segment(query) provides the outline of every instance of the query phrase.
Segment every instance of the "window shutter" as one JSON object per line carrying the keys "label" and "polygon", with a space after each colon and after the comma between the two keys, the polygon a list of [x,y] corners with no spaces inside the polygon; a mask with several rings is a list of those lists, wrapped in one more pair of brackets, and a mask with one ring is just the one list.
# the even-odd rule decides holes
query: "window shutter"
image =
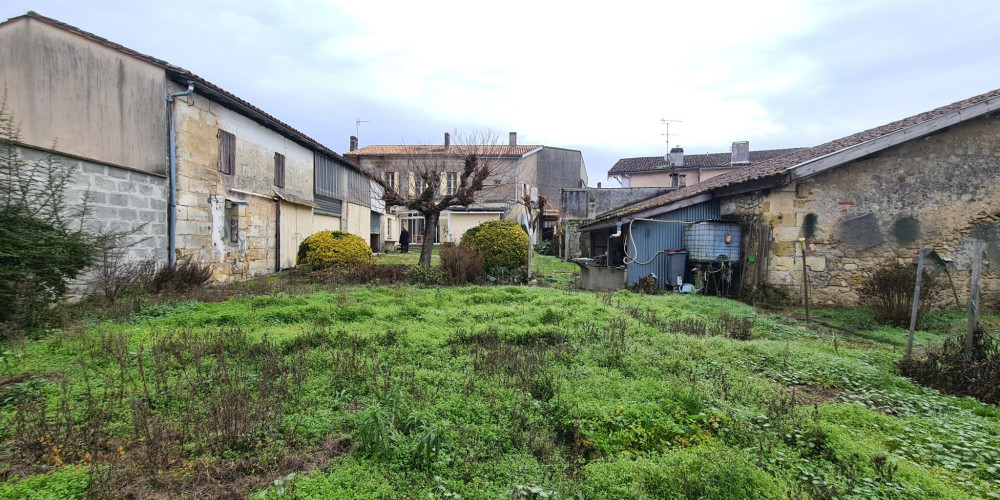
{"label": "window shutter", "polygon": [[235,171],[235,154],[236,144],[235,135],[220,129],[217,134],[218,140],[218,148],[219,158],[218,169],[220,173],[227,175],[233,175]]}
{"label": "window shutter", "polygon": [[285,156],[279,153],[275,153],[274,158],[274,184],[278,187],[285,187]]}

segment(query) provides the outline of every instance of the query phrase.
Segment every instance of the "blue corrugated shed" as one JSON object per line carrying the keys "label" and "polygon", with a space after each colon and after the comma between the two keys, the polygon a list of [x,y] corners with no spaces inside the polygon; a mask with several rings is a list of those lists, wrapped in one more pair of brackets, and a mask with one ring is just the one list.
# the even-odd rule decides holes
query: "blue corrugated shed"
{"label": "blue corrugated shed", "polygon": [[[664,287],[663,279],[666,256],[661,251],[669,249],[681,249],[682,245],[684,224],[677,222],[657,222],[645,220],[636,220],[631,223],[631,237],[628,241],[628,255],[635,261],[628,265],[628,284],[637,284],[639,279],[650,274],[656,274],[659,287]],[[720,206],[718,200],[711,200],[702,203],[679,209],[652,217],[654,220],[665,221],[697,222],[703,220],[716,220],[720,218]]]}

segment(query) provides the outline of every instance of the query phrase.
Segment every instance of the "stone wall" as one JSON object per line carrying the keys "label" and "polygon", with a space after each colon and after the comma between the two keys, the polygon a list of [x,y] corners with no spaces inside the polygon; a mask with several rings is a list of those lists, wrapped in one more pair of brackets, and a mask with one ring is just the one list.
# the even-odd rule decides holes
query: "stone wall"
{"label": "stone wall", "polygon": [[565,260],[571,260],[577,258],[590,258],[590,233],[580,232],[579,227],[595,222],[593,219],[571,219],[563,221],[563,227],[566,232],[563,236],[568,242],[566,250]]}
{"label": "stone wall", "polygon": [[[773,238],[769,245],[768,283],[788,290],[791,296],[801,295],[801,248],[797,238],[806,237],[811,296],[819,304],[857,304],[857,288],[867,273],[880,264],[893,262],[914,263],[921,243],[947,261],[961,300],[968,300],[972,242],[979,238],[987,243],[981,299],[984,310],[996,311],[1000,297],[1000,143],[1000,118],[982,117],[954,126],[940,133],[901,144],[873,156],[828,171],[794,184],[762,193],[744,195],[727,200],[725,213],[758,213],[771,225]],[[940,305],[954,308],[954,300],[948,292]],[[930,269],[940,272],[940,268],[929,264]]]}
{"label": "stone wall", "polygon": [[[178,262],[190,261],[212,265],[214,281],[241,280],[275,271],[276,239],[277,228],[274,177],[274,151],[286,155],[286,186],[282,192],[311,200],[311,153],[277,133],[202,96],[195,94],[178,100],[175,108],[177,144],[177,207],[176,256]],[[234,176],[218,172],[218,133],[220,129],[236,135],[236,163]],[[237,221],[238,226],[233,237],[233,220]]]}

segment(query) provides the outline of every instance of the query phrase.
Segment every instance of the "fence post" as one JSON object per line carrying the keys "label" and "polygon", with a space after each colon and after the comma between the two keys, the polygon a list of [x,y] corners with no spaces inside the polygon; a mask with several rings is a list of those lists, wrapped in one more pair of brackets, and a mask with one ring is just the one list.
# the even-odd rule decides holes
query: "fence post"
{"label": "fence post", "polygon": [[807,323],[811,321],[810,314],[808,290],[808,281],[806,257],[807,253],[806,247],[805,238],[798,238],[801,245],[803,272],[803,288],[806,318]]}
{"label": "fence post", "polygon": [[919,249],[917,271],[912,308],[907,348],[905,358],[910,359],[912,353],[915,329],[919,306],[919,301],[921,288],[922,274],[924,262],[924,247],[922,244]]}
{"label": "fence post", "polygon": [[966,359],[971,360],[973,355],[974,339],[975,332],[978,324],[978,316],[980,289],[980,285],[982,270],[984,242],[980,240],[976,240],[973,248],[972,265],[972,281],[970,293],[969,312],[967,336],[966,341]]}

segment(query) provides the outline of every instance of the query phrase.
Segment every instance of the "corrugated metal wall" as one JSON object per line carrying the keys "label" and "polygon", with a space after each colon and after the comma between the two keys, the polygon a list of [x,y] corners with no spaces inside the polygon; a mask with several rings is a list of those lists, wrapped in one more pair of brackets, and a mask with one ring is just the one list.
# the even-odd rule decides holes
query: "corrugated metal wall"
{"label": "corrugated metal wall", "polygon": [[[659,287],[664,286],[663,279],[666,255],[657,252],[664,250],[682,248],[683,231],[684,223],[656,222],[641,220],[631,222],[631,234],[628,240],[627,254],[635,261],[628,265],[628,284],[637,284],[639,279],[650,274],[656,274]],[[720,206],[718,200],[712,200],[651,217],[656,220],[669,221],[697,222],[703,220],[716,220],[720,218]]]}

